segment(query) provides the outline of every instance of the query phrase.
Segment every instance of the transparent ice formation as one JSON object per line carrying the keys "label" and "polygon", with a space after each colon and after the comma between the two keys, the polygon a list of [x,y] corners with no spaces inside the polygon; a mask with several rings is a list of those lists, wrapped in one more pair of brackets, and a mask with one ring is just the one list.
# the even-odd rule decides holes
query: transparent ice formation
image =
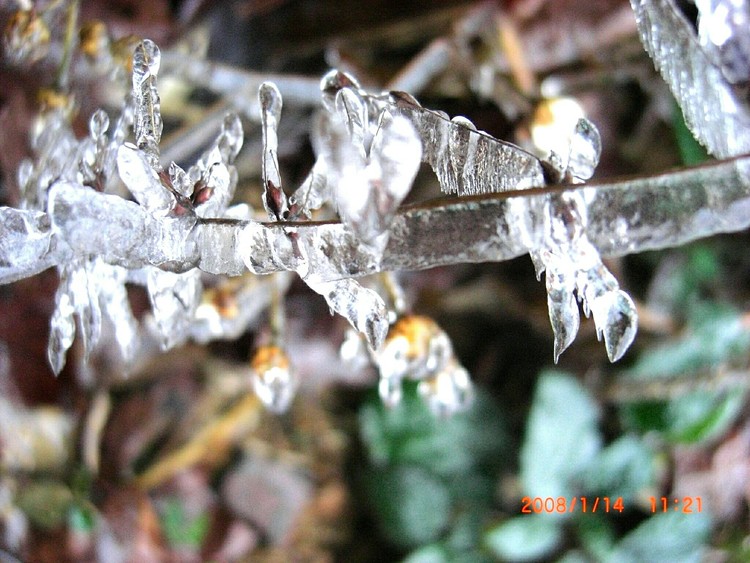
{"label": "transparent ice formation", "polygon": [[380,373],[378,389],[382,402],[389,407],[394,407],[400,403],[402,396],[402,383],[404,379],[419,380],[418,392],[433,413],[439,416],[449,416],[469,407],[473,398],[473,388],[468,373],[457,361],[448,335],[431,318],[415,315],[407,315],[398,319],[391,327],[383,346],[373,354]]}
{"label": "transparent ice formation", "polygon": [[699,38],[675,0],[631,0],[642,42],[680,106],[686,122],[694,136],[716,157],[725,158],[750,152],[750,109],[733,87],[737,69],[748,68],[747,49],[747,26],[741,22],[748,22],[747,3],[730,0],[701,0],[695,3],[699,9]]}
{"label": "transparent ice formation", "polygon": [[[540,273],[545,270],[556,360],[574,338],[579,326],[579,304],[593,319],[611,360],[619,359],[635,337],[637,315],[632,303],[600,258],[677,245],[719,232],[739,231],[750,226],[750,157],[735,156],[750,151],[747,107],[733,75],[744,49],[734,14],[735,2],[699,1],[700,21],[697,35],[672,0],[632,0],[643,42],[674,93],[694,134],[713,154],[727,160],[644,178],[588,184],[602,148],[594,125],[579,119],[565,150],[558,148],[544,163],[524,150],[479,131],[469,120],[426,109],[406,92],[369,94],[348,74],[332,70],[321,82],[321,107],[311,134],[316,160],[306,180],[288,198],[282,188],[277,151],[282,98],[274,84],[263,83],[258,94],[262,134],[263,205],[270,221],[256,222],[247,208],[229,207],[238,179],[233,163],[244,139],[239,117],[228,114],[216,141],[190,168],[160,162],[161,118],[157,79],[162,54],[152,41],[141,42],[133,57],[132,92],[117,116],[98,111],[91,116],[88,135],[79,140],[73,133],[68,108],[49,109],[38,115],[29,140],[35,157],[19,166],[20,208],[0,207],[0,282],[8,283],[56,266],[60,276],[49,346],[50,363],[58,372],[77,333],[87,354],[103,338],[117,342],[123,359],[132,358],[143,335],[128,306],[126,282],[147,285],[154,323],[165,348],[192,338],[204,341],[241,332],[253,315],[234,315],[206,298],[203,273],[233,276],[244,274],[297,274],[361,335],[381,372],[380,391],[386,404],[398,404],[403,378],[418,379],[420,392],[434,411],[445,414],[465,406],[471,395],[467,374],[456,362],[449,342],[440,329],[429,332],[419,355],[409,356],[409,345],[388,338],[390,315],[384,299],[361,278],[379,272],[425,269],[447,264],[506,260],[529,253]],[[443,192],[457,197],[405,208],[400,206],[410,188],[420,160],[432,166]],[[279,371],[258,378],[259,395],[274,408],[287,404],[288,378]],[[274,293],[262,284],[232,294],[250,310],[260,311]],[[339,220],[310,221],[321,207]]]}
{"label": "transparent ice formation", "polygon": [[750,79],[750,38],[746,32],[750,24],[750,5],[746,2],[739,0],[695,0],[699,15],[698,20],[698,32],[700,44],[710,59],[721,71],[725,78],[730,84],[737,85],[746,84]]}
{"label": "transparent ice formation", "polygon": [[253,388],[257,396],[266,408],[272,412],[280,414],[286,411],[291,404],[298,386],[298,382],[285,353],[279,348],[275,346],[263,346],[257,350],[251,362],[252,382]]}

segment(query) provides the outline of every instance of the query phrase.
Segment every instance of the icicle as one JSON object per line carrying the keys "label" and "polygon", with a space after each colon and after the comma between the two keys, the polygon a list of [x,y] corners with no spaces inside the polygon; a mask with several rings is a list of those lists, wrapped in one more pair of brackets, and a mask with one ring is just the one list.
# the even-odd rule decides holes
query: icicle
{"label": "icicle", "polygon": [[71,293],[72,304],[78,319],[84,354],[84,361],[88,361],[90,353],[98,342],[101,332],[101,319],[102,315],[97,288],[96,274],[87,262],[78,261],[78,263],[65,267],[69,281],[68,288]]}
{"label": "icicle", "polygon": [[49,362],[55,375],[59,375],[65,364],[67,351],[71,346],[74,340],[75,334],[74,306],[72,301],[70,287],[70,280],[63,270],[61,274],[60,282],[55,297],[55,307],[50,322],[50,333],[48,345],[48,356]]}
{"label": "icicle", "polygon": [[194,270],[181,274],[177,274],[149,267],[147,277],[147,288],[155,321],[162,339],[161,343],[162,349],[166,350],[184,342],[189,335],[189,328],[200,300],[202,288],[199,271]]}
{"label": "icicle", "polygon": [[286,196],[282,188],[277,152],[278,146],[277,130],[282,108],[282,98],[278,89],[273,83],[265,82],[260,87],[258,96],[260,104],[263,145],[263,153],[262,170],[264,190],[263,199],[264,206],[271,219],[279,221],[285,219],[288,213],[288,206]]}
{"label": "icicle", "polygon": [[265,407],[273,413],[280,414],[287,411],[293,400],[298,384],[297,378],[293,375],[288,358],[284,351],[276,346],[262,346],[256,352],[251,360],[252,378],[253,387],[256,394]]}
{"label": "icicle", "polygon": [[323,296],[331,309],[348,320],[353,327],[365,336],[368,344],[373,350],[377,350],[383,342],[388,331],[387,310],[382,298],[373,290],[365,288],[353,279],[344,279],[335,281],[321,282],[305,280],[311,289]]}
{"label": "icicle", "polygon": [[351,88],[343,88],[335,95],[334,105],[338,114],[346,125],[350,142],[356,149],[362,159],[366,158],[367,153],[365,140],[368,128],[368,121],[367,108],[364,100],[356,91]]}
{"label": "icicle", "polygon": [[555,361],[573,340],[579,325],[578,308],[571,296],[574,288],[586,314],[591,310],[598,334],[603,334],[609,359],[614,362],[621,358],[634,339],[637,325],[637,312],[630,297],[619,289],[617,281],[604,265],[598,252],[585,235],[586,222],[585,205],[580,195],[569,192],[549,196],[546,209],[547,217],[545,251],[540,254],[547,270],[548,307],[555,337]]}
{"label": "icicle", "polygon": [[554,335],[554,360],[556,364],[562,352],[570,346],[577,334],[580,323],[578,304],[575,297],[575,273],[568,265],[556,264],[555,267],[547,267],[546,282],[548,298],[548,305],[549,315]]}
{"label": "icicle", "polygon": [[133,69],[132,80],[135,105],[135,116],[134,129],[137,147],[145,152],[147,161],[152,168],[156,170],[160,169],[159,154],[159,145],[163,126],[160,111],[160,100],[157,88],[157,78],[160,65],[161,56],[159,48],[153,41],[145,39],[136,47],[133,57]]}

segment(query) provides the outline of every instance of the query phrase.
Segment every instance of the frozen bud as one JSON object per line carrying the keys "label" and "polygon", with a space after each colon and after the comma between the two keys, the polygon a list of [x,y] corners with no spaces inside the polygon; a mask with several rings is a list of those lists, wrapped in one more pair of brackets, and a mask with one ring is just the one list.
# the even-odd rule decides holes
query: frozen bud
{"label": "frozen bud", "polygon": [[103,22],[96,20],[84,24],[81,28],[79,34],[79,44],[82,52],[90,59],[97,60],[103,57],[109,48],[109,38],[106,26]]}
{"label": "frozen bud", "polygon": [[400,379],[406,377],[412,379],[423,379],[430,376],[443,368],[453,357],[452,345],[446,333],[430,317],[414,315],[407,315],[398,320],[390,329],[382,349],[377,352],[376,358],[380,369],[381,377],[388,379]]}
{"label": "frozen bud", "polygon": [[346,125],[350,140],[360,153],[363,159],[365,156],[365,137],[368,126],[368,117],[366,103],[362,96],[355,90],[351,88],[343,88],[335,94],[334,104],[337,113],[343,120]]}
{"label": "frozen bud", "polygon": [[261,109],[261,120],[263,147],[262,174],[263,178],[263,202],[271,220],[281,220],[287,217],[288,211],[288,204],[286,196],[282,188],[277,152],[278,148],[277,130],[282,110],[282,97],[277,87],[272,82],[265,82],[260,86],[258,95]]}
{"label": "frozen bud", "polygon": [[360,85],[356,79],[350,74],[340,71],[334,69],[330,71],[321,79],[320,86],[322,96],[322,100],[324,105],[328,111],[335,111],[335,104],[334,100],[337,92],[343,88],[351,88],[356,90],[360,89]]}
{"label": "frozen bud", "polygon": [[281,414],[288,409],[294,397],[297,386],[297,382],[290,368],[288,357],[282,349],[276,346],[263,346],[256,351],[251,361],[253,387],[256,394],[265,407],[276,414]]}
{"label": "frozen bud", "polygon": [[472,403],[474,396],[473,385],[466,369],[453,361],[442,370],[429,378],[421,381],[418,386],[418,392],[430,410],[435,416],[445,418],[466,410]]}
{"label": "frozen bud", "polygon": [[4,36],[4,48],[6,57],[16,64],[25,63],[32,63],[44,57],[48,52],[50,40],[50,32],[46,23],[35,9],[29,10],[20,10],[14,13],[7,25]]}
{"label": "frozen bud", "polygon": [[559,97],[555,98],[542,100],[537,106],[533,114],[530,129],[531,136],[535,151],[541,158],[546,158],[553,152],[559,155],[568,155],[572,135],[579,120],[584,117],[584,110],[574,98]]}

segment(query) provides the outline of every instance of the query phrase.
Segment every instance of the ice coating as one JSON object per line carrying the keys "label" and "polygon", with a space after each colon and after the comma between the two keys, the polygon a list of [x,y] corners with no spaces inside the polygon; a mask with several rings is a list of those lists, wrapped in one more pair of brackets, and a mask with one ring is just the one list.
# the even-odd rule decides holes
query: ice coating
{"label": "ice coating", "polygon": [[135,109],[134,131],[136,140],[136,145],[145,152],[149,164],[156,169],[160,168],[159,157],[159,147],[163,126],[160,111],[160,100],[157,88],[157,78],[160,66],[161,56],[159,48],[153,41],[145,39],[136,47],[133,57],[133,69],[132,80]]}
{"label": "ice coating", "polygon": [[383,300],[376,292],[361,285],[354,279],[339,280],[324,282],[313,282],[306,279],[307,285],[316,292],[323,296],[331,309],[345,318],[356,330],[364,335],[368,344],[373,350],[377,350],[383,342],[388,330],[388,324],[387,309]]}
{"label": "ice coating", "polygon": [[444,418],[450,417],[469,408],[474,400],[474,389],[468,371],[454,361],[444,368],[429,378],[419,382],[417,391],[435,417]]}
{"label": "ice coating", "polygon": [[[737,158],[682,171],[628,181],[571,185],[592,176],[602,144],[594,126],[579,120],[567,153],[555,163],[566,186],[546,186],[539,161],[519,148],[481,133],[467,120],[422,108],[409,94],[371,95],[345,73],[330,73],[322,83],[323,112],[314,137],[317,159],[308,180],[296,191],[287,215],[276,156],[281,99],[275,86],[264,84],[260,93],[264,138],[264,178],[272,223],[258,223],[226,211],[237,179],[232,163],[243,142],[239,118],[227,115],[217,141],[187,173],[174,164],[165,175],[158,161],[160,122],[156,84],[160,55],[154,45],[145,41],[136,53],[133,98],[110,128],[106,114],[97,111],[89,120],[89,135],[78,141],[62,111],[41,114],[31,136],[35,158],[18,169],[24,210],[0,209],[0,281],[8,282],[56,265],[64,281],[57,296],[50,347],[50,362],[59,372],[75,332],[75,317],[88,352],[106,325],[114,324],[123,356],[130,356],[137,345],[138,329],[127,302],[124,284],[129,272],[149,286],[156,320],[167,346],[199,333],[210,339],[237,329],[233,323],[215,322],[209,330],[197,330],[196,308],[201,293],[197,269],[221,274],[296,272],[367,337],[372,350],[379,350],[390,320],[382,298],[351,278],[378,272],[428,268],[442,264],[504,260],[530,252],[540,270],[547,269],[548,306],[555,336],[555,359],[573,339],[579,324],[578,302],[591,314],[611,360],[620,358],[635,336],[637,316],[633,303],[601,261],[601,255],[620,255],[677,244],[714,233],[745,229],[750,222],[750,159]],[[670,59],[684,56],[702,69],[693,34],[674,13],[672,2],[653,3],[646,0],[638,4],[641,30],[659,62],[669,72]],[[723,128],[718,142],[741,141],[747,135],[738,102],[717,78],[718,94],[704,91],[710,127]],[[445,192],[480,196],[400,208],[400,202],[409,189],[420,153],[432,165]],[[438,345],[433,367],[416,370],[426,397],[465,397],[462,370],[451,368],[453,376],[440,375],[452,365]],[[382,355],[380,387],[387,402],[397,403],[404,369]],[[299,222],[320,206],[337,203],[342,222]],[[702,101],[703,73],[679,78],[689,85],[678,95],[692,103]],[[116,167],[138,204],[113,191],[118,182],[107,182]],[[123,145],[131,122],[135,125],[137,145]],[[461,400],[436,399],[436,411]],[[727,116],[714,111],[716,107],[727,109]]]}
{"label": "ice coating", "polygon": [[165,271],[154,268],[150,268],[147,273],[147,290],[156,324],[162,339],[161,343],[162,349],[166,350],[184,342],[189,335],[189,329],[199,303],[202,286],[200,279],[200,272],[196,270],[180,274]]}
{"label": "ice coating", "polygon": [[140,205],[155,217],[164,217],[173,209],[176,202],[174,195],[163,186],[159,177],[149,160],[148,154],[131,143],[126,143],[118,149],[117,160],[118,170],[121,178]]}
{"label": "ice coating", "polygon": [[282,220],[288,215],[288,203],[282,187],[277,154],[278,143],[277,130],[282,108],[282,98],[278,89],[273,83],[265,82],[260,87],[258,95],[260,104],[263,141],[263,156],[262,165],[263,187],[263,203],[266,210],[272,220]]}
{"label": "ice coating", "polygon": [[422,159],[432,167],[438,178],[443,192],[461,195],[470,195],[538,187],[545,185],[543,170],[539,160],[519,147],[497,139],[475,128],[467,118],[460,117],[450,120],[446,114],[426,109],[418,105],[414,105],[413,98],[405,96],[401,93],[392,93],[390,99],[393,113],[406,117],[414,126],[423,145]]}
{"label": "ice coating", "polygon": [[[699,31],[713,46],[708,53],[702,48],[691,24],[673,0],[631,0],[636,19],[641,41],[679,104],[688,126],[695,137],[716,157],[725,158],[750,152],[750,110],[746,104],[738,102],[731,83],[727,82],[727,75],[732,76],[731,65],[715,66],[711,59],[719,48],[716,39],[710,39],[712,34],[725,32],[730,29],[722,15],[717,18],[706,8],[706,4],[719,6],[731,13],[735,9],[734,2],[697,2],[704,23],[699,23]],[[745,31],[735,34],[738,41],[746,44],[747,39]],[[747,17],[746,7],[737,9],[745,21]]]}
{"label": "ice coating", "polygon": [[55,297],[55,307],[50,322],[50,334],[48,344],[48,359],[53,372],[58,376],[65,364],[65,358],[67,351],[72,345],[75,335],[74,307],[72,301],[68,277],[62,276]]}
{"label": "ice coating", "polygon": [[293,400],[298,384],[297,377],[295,376],[285,352],[276,345],[263,346],[256,351],[251,361],[251,372],[253,389],[259,399],[268,410],[277,414],[281,414],[287,411]]}

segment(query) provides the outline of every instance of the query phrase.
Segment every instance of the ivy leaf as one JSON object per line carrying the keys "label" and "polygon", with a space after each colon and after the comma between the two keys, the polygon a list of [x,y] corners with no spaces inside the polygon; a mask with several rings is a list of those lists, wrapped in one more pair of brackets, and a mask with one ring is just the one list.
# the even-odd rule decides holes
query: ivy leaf
{"label": "ivy leaf", "polygon": [[475,468],[494,468],[502,461],[507,441],[502,415],[497,407],[487,395],[478,390],[474,402],[468,411],[443,419],[434,416],[419,397],[413,384],[405,383],[403,401],[394,408],[386,408],[375,394],[360,410],[360,431],[372,464],[378,466],[403,464],[420,466],[439,476],[449,478],[460,476],[464,477]]}
{"label": "ivy leaf", "polygon": [[531,497],[573,497],[580,489],[579,480],[595,458],[601,447],[601,439],[597,426],[598,408],[585,389],[572,376],[555,372],[545,372],[540,376],[528,421],[526,437],[521,453],[521,476],[524,492]]}
{"label": "ivy leaf", "polygon": [[602,450],[592,463],[585,475],[585,491],[590,492],[596,492],[611,498],[622,497],[625,505],[629,505],[631,501],[653,485],[656,477],[654,452],[640,440],[632,435],[624,435],[619,438]]}
{"label": "ivy leaf", "polygon": [[529,516],[519,516],[508,519],[488,532],[485,536],[485,543],[488,549],[496,556],[504,560],[515,561],[532,561],[551,554],[562,542],[563,534],[560,521],[543,514],[536,514]]}
{"label": "ivy leaf", "polygon": [[623,563],[635,561],[647,562],[670,561],[678,561],[682,563],[697,563],[702,560],[702,549],[709,536],[711,525],[710,516],[705,512],[686,514],[680,512],[668,513],[655,514],[626,535],[617,545],[614,552],[606,559],[606,563]]}
{"label": "ivy leaf", "polygon": [[384,535],[395,545],[402,548],[412,548],[435,540],[447,526],[450,518],[451,502],[448,489],[437,479],[424,470],[413,466],[399,466],[382,470],[372,470],[367,477],[368,498],[372,499],[374,509]]}

